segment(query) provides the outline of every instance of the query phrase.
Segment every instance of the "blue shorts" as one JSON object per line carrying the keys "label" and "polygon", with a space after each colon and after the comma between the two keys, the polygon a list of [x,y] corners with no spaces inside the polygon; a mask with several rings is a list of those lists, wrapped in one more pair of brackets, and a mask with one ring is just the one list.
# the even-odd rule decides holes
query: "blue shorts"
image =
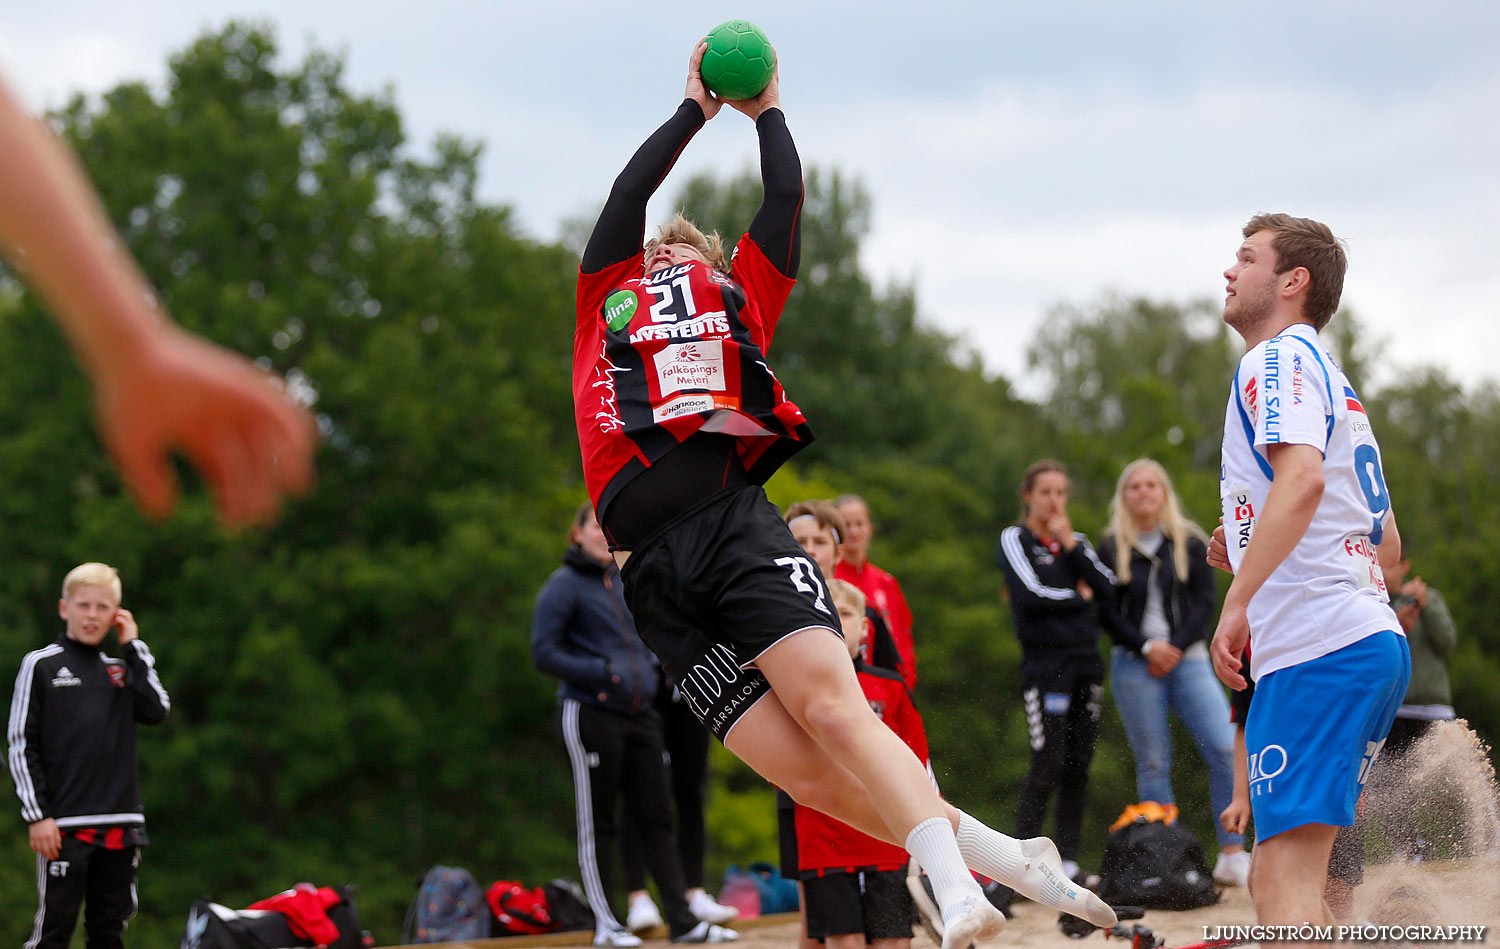
{"label": "blue shorts", "polygon": [[1407,689],[1411,670],[1409,647],[1404,636],[1385,630],[1319,658],[1271,672],[1258,680],[1246,727],[1251,806],[1258,841],[1310,823],[1346,826],[1354,823],[1356,803]]}

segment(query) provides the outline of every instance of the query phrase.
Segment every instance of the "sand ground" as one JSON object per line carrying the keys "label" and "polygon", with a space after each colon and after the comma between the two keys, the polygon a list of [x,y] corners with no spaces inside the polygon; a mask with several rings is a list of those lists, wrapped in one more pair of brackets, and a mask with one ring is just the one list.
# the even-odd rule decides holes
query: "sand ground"
{"label": "sand ground", "polygon": [[[1492,858],[1461,861],[1442,861],[1416,865],[1392,863],[1368,867],[1364,884],[1355,891],[1355,916],[1375,924],[1486,925],[1493,929],[1484,942],[1492,944],[1500,938],[1500,861]],[[1256,916],[1248,893],[1244,888],[1223,888],[1219,904],[1190,911],[1149,911],[1136,923],[1150,928],[1169,947],[1188,946],[1205,940],[1205,927],[1254,924]],[[1019,899],[1015,906],[1015,917],[989,946],[1037,949],[1084,949],[1091,944],[1103,948],[1105,937],[1101,932],[1077,941],[1059,931],[1056,911]],[[757,928],[746,928],[734,945],[740,949],[781,949],[795,945],[797,932],[795,922]],[[936,949],[935,944],[917,927],[912,949]],[[1128,949],[1128,943],[1109,939],[1109,946]],[[664,940],[647,942],[647,946],[671,946]],[[1371,944],[1349,944],[1364,949]]]}
{"label": "sand ground", "polygon": [[[1422,864],[1390,863],[1368,867],[1364,884],[1355,891],[1355,918],[1378,925],[1481,925],[1491,927],[1483,943],[1500,942],[1500,856],[1455,861],[1436,861]],[[1256,918],[1248,892],[1242,888],[1225,888],[1218,904],[1190,911],[1148,911],[1142,919],[1126,925],[1148,926],[1167,948],[1195,945],[1214,935],[1215,927],[1253,924]],[[1076,941],[1059,931],[1056,911],[1020,899],[1014,907],[1015,917],[989,946],[1037,949],[1104,949],[1105,936],[1101,931]],[[796,945],[797,922],[767,920],[749,921],[734,944],[739,949],[782,949]],[[452,949],[515,949],[525,946],[588,946],[590,933],[559,933],[550,935],[441,944]],[[917,926],[912,949],[938,949],[931,939]],[[653,949],[671,949],[663,928],[659,938],[646,939],[644,946]],[[1130,949],[1124,940],[1108,940],[1114,949]],[[1350,943],[1350,949],[1374,949],[1374,943]]]}
{"label": "sand ground", "polygon": [[[1176,912],[1150,910],[1138,923],[1151,928],[1157,935],[1166,937],[1166,946],[1181,946],[1203,941],[1203,926],[1253,923],[1254,915],[1248,895],[1242,888],[1227,888],[1218,904],[1197,910]],[[1102,945],[1106,937],[1100,932],[1081,940],[1070,939],[1058,929],[1058,911],[1018,899],[1014,907],[1015,914],[997,939],[986,945],[1070,949],[1076,949],[1096,942]],[[746,930],[734,945],[743,949],[771,949],[796,945],[796,923]],[[935,949],[935,943],[918,927],[912,944],[914,949]],[[1123,942],[1111,940],[1113,946],[1127,946]]]}

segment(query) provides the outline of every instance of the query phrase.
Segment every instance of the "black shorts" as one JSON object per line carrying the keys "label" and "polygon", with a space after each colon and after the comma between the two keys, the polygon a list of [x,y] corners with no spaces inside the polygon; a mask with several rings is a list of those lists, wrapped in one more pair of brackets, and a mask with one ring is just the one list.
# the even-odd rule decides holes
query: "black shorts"
{"label": "black shorts", "polygon": [[782,876],[790,880],[797,880],[800,874],[798,845],[795,826],[795,812],[793,800],[778,788],[776,792],[777,808],[779,869]]}
{"label": "black shorts", "polygon": [[907,887],[905,870],[837,872],[805,878],[803,882],[806,904],[807,931],[810,938],[825,939],[830,936],[863,933],[868,941],[911,938],[914,907]]}
{"label": "black shorts", "polygon": [[815,562],[793,538],[780,513],[757,484],[728,489],[676,518],[637,546],[622,570],[625,598],[642,638],[654,652],[696,716],[721,742],[744,713],[771,690],[763,675],[754,667],[757,657],[786,637],[814,627],[841,634],[827,586]]}

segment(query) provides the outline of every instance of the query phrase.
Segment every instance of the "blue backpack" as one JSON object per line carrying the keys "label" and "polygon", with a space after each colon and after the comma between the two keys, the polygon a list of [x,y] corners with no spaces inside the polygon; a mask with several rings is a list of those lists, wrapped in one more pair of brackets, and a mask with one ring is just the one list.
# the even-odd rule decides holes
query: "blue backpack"
{"label": "blue backpack", "polygon": [[429,869],[405,918],[404,937],[408,944],[436,943],[487,938],[491,936],[491,916],[482,891],[473,877],[467,870],[439,865]]}
{"label": "blue backpack", "polygon": [[742,881],[747,879],[754,883],[759,897],[759,913],[765,915],[797,911],[799,907],[797,881],[782,877],[778,868],[769,863],[756,861],[743,868],[732,864],[726,869],[724,889],[742,885]]}

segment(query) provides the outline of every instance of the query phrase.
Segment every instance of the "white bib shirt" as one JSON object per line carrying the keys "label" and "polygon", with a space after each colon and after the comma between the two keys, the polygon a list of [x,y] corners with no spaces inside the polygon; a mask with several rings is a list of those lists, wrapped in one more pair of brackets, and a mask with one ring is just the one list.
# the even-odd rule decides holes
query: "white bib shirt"
{"label": "white bib shirt", "polygon": [[1238,365],[1226,412],[1220,483],[1222,515],[1230,563],[1237,571],[1272,483],[1273,471],[1267,459],[1268,445],[1309,444],[1323,453],[1325,487],[1320,503],[1302,539],[1253,597],[1248,608],[1252,648],[1251,676],[1256,679],[1271,672],[1321,657],[1383,630],[1403,632],[1389,604],[1375,549],[1393,515],[1372,427],[1355,391],[1309,324],[1298,323],[1248,351]]}

